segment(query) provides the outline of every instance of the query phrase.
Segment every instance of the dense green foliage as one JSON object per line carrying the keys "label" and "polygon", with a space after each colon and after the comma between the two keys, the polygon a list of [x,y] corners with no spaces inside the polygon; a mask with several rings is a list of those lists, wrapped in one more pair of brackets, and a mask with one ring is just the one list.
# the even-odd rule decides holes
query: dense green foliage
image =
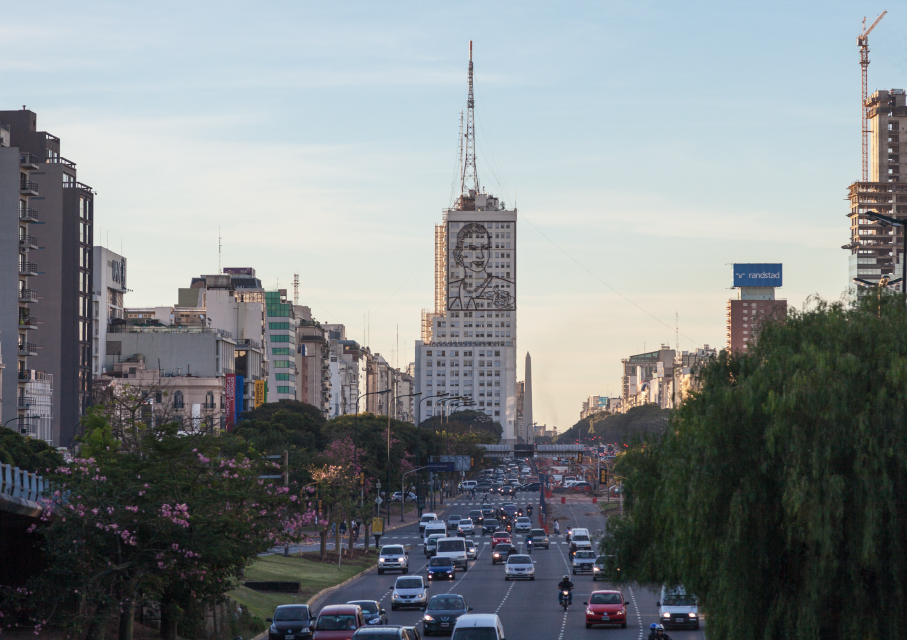
{"label": "dense green foliage", "polygon": [[0,432],[0,462],[24,469],[28,471],[42,473],[48,470],[54,470],[63,464],[63,457],[52,447],[42,440],[24,437],[9,428],[2,428]]}
{"label": "dense green foliage", "polygon": [[498,444],[503,434],[503,427],[490,416],[483,412],[472,410],[460,410],[452,412],[449,416],[436,416],[428,418],[420,424],[424,428],[456,435],[472,434],[477,437],[479,442],[490,444]]}
{"label": "dense green foliage", "polygon": [[607,412],[599,412],[581,419],[565,432],[558,435],[557,443],[569,443],[579,441],[592,444],[621,444],[638,442],[645,437],[661,434],[667,426],[672,411],[660,409],[656,404],[649,404],[632,408],[625,413],[611,414]]}
{"label": "dense green foliage", "polygon": [[852,307],[818,302],[812,310],[790,313],[785,324],[766,325],[750,354],[721,357],[703,370],[703,387],[677,411],[665,435],[620,457],[616,471],[625,478],[626,518],[612,520],[603,547],[624,580],[652,584],[681,583],[701,597],[711,639],[871,639],[903,636],[907,617],[907,310],[901,296],[869,300]]}

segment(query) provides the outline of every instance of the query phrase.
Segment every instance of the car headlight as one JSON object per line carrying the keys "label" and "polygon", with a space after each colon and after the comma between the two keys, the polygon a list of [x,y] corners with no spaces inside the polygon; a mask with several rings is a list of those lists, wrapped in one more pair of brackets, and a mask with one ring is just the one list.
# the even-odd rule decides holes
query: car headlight
{"label": "car headlight", "polygon": [[379,558],[379,563],[381,563],[385,562],[385,558]]}
{"label": "car headlight", "polygon": [[400,599],[400,596],[396,593],[395,592],[392,596],[392,599],[396,600]]}
{"label": "car headlight", "polygon": [[693,618],[697,617],[697,614],[692,612],[688,614],[689,616],[689,617]]}
{"label": "car headlight", "polygon": [[428,573],[427,577],[428,579],[432,579],[433,575],[432,573]]}
{"label": "car headlight", "polygon": [[668,612],[662,614],[663,619],[664,618],[670,618],[670,613],[666,613]]}
{"label": "car headlight", "polygon": [[434,620],[434,618],[430,615],[424,615],[423,620],[424,621],[429,622],[433,622]]}
{"label": "car headlight", "polygon": [[590,609],[587,609],[586,611],[586,615],[595,615],[595,612]]}
{"label": "car headlight", "polygon": [[277,632],[278,631],[275,624],[274,626],[273,623],[270,628],[270,631],[275,632]]}
{"label": "car headlight", "polygon": [[600,570],[601,569],[597,567],[593,567],[593,572],[599,572]]}
{"label": "car headlight", "polygon": [[626,615],[626,610],[624,609],[620,609],[622,610],[618,611],[616,615]]}
{"label": "car headlight", "polygon": [[379,624],[380,620],[381,619],[376,617],[369,620],[368,620],[367,624],[371,624],[369,625],[375,624],[375,625]]}
{"label": "car headlight", "polygon": [[401,557],[399,558],[398,559],[399,562],[404,562],[405,560],[405,558],[403,557]]}

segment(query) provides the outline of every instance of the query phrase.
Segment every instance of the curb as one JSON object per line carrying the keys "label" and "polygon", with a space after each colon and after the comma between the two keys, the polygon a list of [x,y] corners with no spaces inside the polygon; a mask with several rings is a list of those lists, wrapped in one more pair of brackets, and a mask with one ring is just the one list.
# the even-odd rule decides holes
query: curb
{"label": "curb", "polygon": [[[306,603],[311,609],[314,608],[314,604],[317,600],[330,593],[341,588],[363,576],[365,574],[376,569],[377,568],[377,564],[364,570],[338,584],[323,589],[311,597]],[[261,640],[257,637],[252,640]]]}

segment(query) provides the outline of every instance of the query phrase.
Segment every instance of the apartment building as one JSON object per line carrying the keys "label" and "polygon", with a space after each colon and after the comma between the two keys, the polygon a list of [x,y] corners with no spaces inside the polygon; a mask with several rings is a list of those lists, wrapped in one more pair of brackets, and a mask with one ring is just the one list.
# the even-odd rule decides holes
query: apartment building
{"label": "apartment building", "polygon": [[126,284],[126,258],[102,246],[94,246],[92,253],[93,260],[92,277],[92,377],[99,376],[104,372],[102,365],[106,351],[107,327],[112,324],[127,324],[124,296],[128,291]]}
{"label": "apartment building", "polygon": [[25,109],[17,111],[0,111],[0,123],[8,126],[10,148],[18,148],[18,158],[25,161],[19,173],[20,186],[27,188],[18,190],[22,210],[35,216],[30,223],[41,222],[37,233],[19,226],[25,247],[31,253],[41,246],[40,263],[33,260],[22,262],[29,270],[28,305],[41,307],[38,316],[40,342],[30,343],[28,329],[21,336],[28,360],[27,367],[21,370],[23,387],[30,382],[38,382],[38,375],[31,379],[26,371],[44,372],[44,379],[40,386],[42,394],[53,388],[50,413],[51,433],[40,437],[59,446],[71,446],[78,432],[80,417],[91,402],[92,348],[92,267],[94,195],[91,187],[79,181],[75,163],[61,156],[61,139],[37,128],[37,115],[32,111]]}
{"label": "apartment building", "polygon": [[732,352],[744,352],[756,342],[761,324],[770,319],[783,322],[787,312],[787,301],[783,299],[776,299],[776,291],[783,283],[782,265],[775,263],[735,263],[734,268],[734,284],[738,297],[727,301],[726,321],[727,349]]}

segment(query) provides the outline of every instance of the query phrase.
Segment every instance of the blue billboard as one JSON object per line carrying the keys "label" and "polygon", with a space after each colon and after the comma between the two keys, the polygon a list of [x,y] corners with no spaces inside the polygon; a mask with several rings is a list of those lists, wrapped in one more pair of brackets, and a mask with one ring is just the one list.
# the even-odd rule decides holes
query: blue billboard
{"label": "blue billboard", "polygon": [[737,264],[733,264],[734,272],[733,287],[782,287],[782,264],[778,263],[752,263]]}

